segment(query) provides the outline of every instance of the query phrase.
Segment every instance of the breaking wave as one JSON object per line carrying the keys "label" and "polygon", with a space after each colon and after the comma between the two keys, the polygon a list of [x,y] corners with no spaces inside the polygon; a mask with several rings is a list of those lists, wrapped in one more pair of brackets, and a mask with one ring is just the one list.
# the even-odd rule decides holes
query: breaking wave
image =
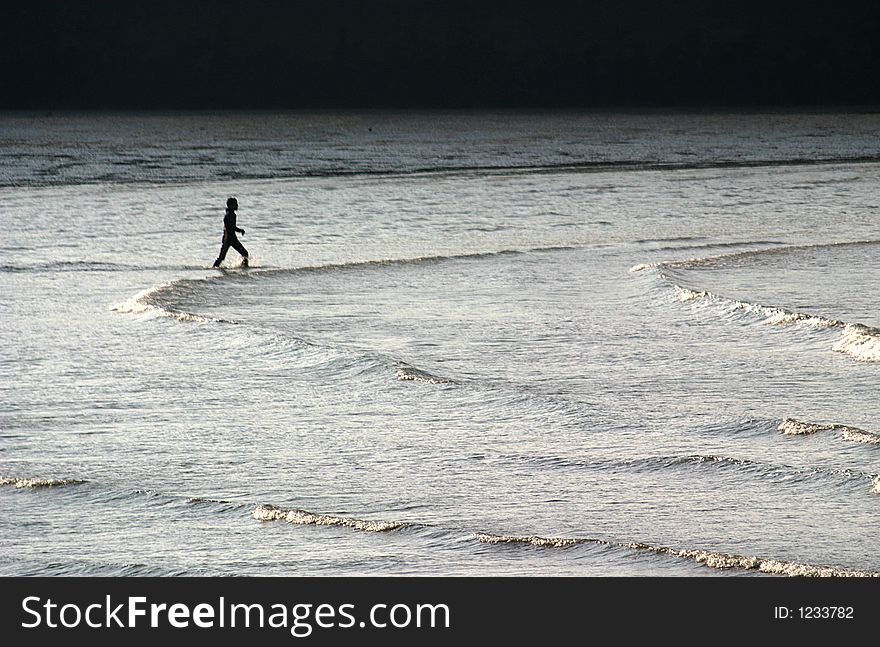
{"label": "breaking wave", "polygon": [[689,288],[676,282],[670,275],[670,270],[710,266],[725,261],[760,255],[789,253],[815,249],[869,245],[877,245],[879,241],[855,241],[820,245],[788,246],[765,249],[754,249],[713,256],[655,263],[638,264],[630,268],[630,272],[654,271],[657,277],[672,289],[680,302],[709,304],[727,314],[743,313],[754,317],[767,324],[781,326],[794,325],[841,330],[840,338],[832,345],[832,350],[845,354],[858,361],[869,362],[880,361],[880,329],[855,322],[849,322],[774,306],[770,306],[734,299],[705,290]]}
{"label": "breaking wave", "polygon": [[[397,380],[436,384],[456,384],[455,380],[417,368],[407,363],[381,354],[341,347],[329,346],[298,337],[258,334],[258,347],[263,355],[275,359],[283,359],[293,352],[299,352],[306,348],[319,349],[327,352],[316,357],[318,363],[332,364],[336,373],[349,373],[358,376],[393,370]],[[160,317],[170,317],[183,321],[230,323],[238,323],[230,320],[205,316],[180,310],[171,305],[175,296],[188,290],[194,284],[204,283],[205,279],[183,279],[144,290],[126,301],[111,307],[115,312],[140,314],[145,313]]]}
{"label": "breaking wave", "polygon": [[82,479],[32,478],[10,477],[0,477],[0,486],[6,486],[18,489],[31,489],[58,488],[67,486],[84,485],[81,496],[93,501],[135,503],[139,505],[180,506],[205,508],[209,514],[236,512],[251,508],[253,504],[199,496],[189,496],[140,488],[134,488],[91,481]]}
{"label": "breaking wave", "polygon": [[803,577],[880,577],[880,572],[844,569],[831,566],[820,566],[790,561],[750,556],[746,556],[703,550],[678,549],[635,542],[619,542],[597,539],[585,539],[499,535],[480,532],[473,535],[480,542],[493,545],[505,544],[534,546],[544,548],[565,548],[582,544],[593,544],[675,557],[690,560],[702,566],[721,570],[732,569],[753,570],[768,574]]}
{"label": "breaking wave", "polygon": [[825,431],[831,431],[839,433],[842,438],[848,441],[874,445],[880,445],[880,434],[867,431],[858,428],[840,424],[822,424],[799,421],[791,418],[787,418],[780,422],[777,428],[780,432],[786,435],[810,435]]}
{"label": "breaking wave", "polygon": [[195,279],[190,278],[180,279],[148,288],[123,301],[110,306],[111,311],[127,314],[148,314],[159,317],[168,317],[180,320],[204,323],[238,323],[233,321],[190,312],[179,309],[175,303],[177,299],[190,293],[193,287],[204,286],[213,281],[238,278],[254,279],[264,277],[290,275],[312,272],[320,272],[354,270],[377,267],[438,263],[456,260],[465,260],[534,253],[546,253],[579,249],[579,246],[550,246],[511,250],[504,250],[453,255],[422,256],[410,258],[380,259],[323,264],[321,265],[286,268],[252,268],[246,273],[231,273],[225,272],[220,276],[213,276]]}
{"label": "breaking wave", "polygon": [[597,540],[576,539],[533,536],[517,536],[497,535],[489,533],[479,532],[474,534],[475,538],[482,543],[494,545],[503,544],[522,544],[540,547],[563,548],[580,544],[591,543],[607,544],[608,542]]}
{"label": "breaking wave", "polygon": [[880,329],[856,323],[845,325],[841,338],[833,345],[833,350],[844,353],[858,360],[865,361],[880,361]]}
{"label": "breaking wave", "polygon": [[677,285],[673,285],[680,302],[688,302],[702,300],[713,303],[731,312],[741,311],[761,317],[766,323],[774,325],[784,325],[800,323],[820,328],[835,328],[845,326],[844,322],[815,315],[793,311],[778,307],[760,305],[728,298],[703,290],[695,290]]}
{"label": "breaking wave", "polygon": [[60,487],[70,485],[76,485],[88,482],[80,479],[54,479],[32,478],[6,477],[0,477],[0,486],[11,486],[17,488],[43,488]]}
{"label": "breaking wave", "polygon": [[167,291],[180,282],[170,282],[146,289],[124,301],[110,306],[111,311],[127,314],[146,314],[158,317],[168,317],[183,321],[188,321],[204,323],[236,323],[231,321],[183,311],[172,307],[166,303],[162,296]]}
{"label": "breaking wave", "polygon": [[397,379],[403,381],[414,381],[432,384],[455,384],[454,380],[432,374],[426,371],[421,370],[401,362],[397,365],[396,374]]}
{"label": "breaking wave", "polygon": [[407,523],[391,521],[381,521],[365,520],[341,516],[319,514],[297,509],[284,509],[271,505],[261,504],[256,506],[252,514],[253,518],[262,521],[284,521],[292,524],[305,525],[315,525],[338,526],[369,532],[385,532],[399,529],[413,525]]}
{"label": "breaking wave", "polygon": [[[704,567],[721,570],[735,569],[750,570],[773,575],[808,577],[880,577],[880,572],[810,564],[778,559],[739,555],[700,549],[681,549],[638,542],[615,541],[603,539],[530,535],[519,536],[484,532],[474,532],[457,528],[438,528],[421,523],[380,520],[371,520],[339,515],[321,514],[299,509],[287,509],[267,504],[259,504],[252,508],[249,504],[205,497],[165,494],[148,490],[117,490],[110,488],[115,497],[124,500],[130,497],[157,499],[161,505],[175,504],[207,507],[209,513],[230,513],[241,514],[248,508],[252,518],[262,522],[281,521],[298,525],[331,526],[366,532],[383,533],[406,528],[434,528],[433,532],[456,540],[467,537],[488,545],[527,546],[550,549],[564,549],[591,544],[631,552],[647,553],[688,560]],[[0,484],[20,488],[55,487],[85,483],[85,480],[0,477]],[[880,495],[880,474],[872,479],[873,492]],[[691,457],[700,463],[703,459],[712,460],[716,457]],[[41,568],[52,567],[41,563]],[[143,565],[148,569],[157,567]]]}

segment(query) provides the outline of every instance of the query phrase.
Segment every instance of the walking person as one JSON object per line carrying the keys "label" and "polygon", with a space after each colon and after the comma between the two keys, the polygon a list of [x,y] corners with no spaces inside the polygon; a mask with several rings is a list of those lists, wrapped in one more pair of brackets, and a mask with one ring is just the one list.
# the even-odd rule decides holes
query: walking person
{"label": "walking person", "polygon": [[236,197],[229,197],[226,204],[226,210],[224,218],[224,228],[220,252],[218,257],[214,262],[213,267],[219,267],[220,263],[224,260],[230,247],[232,247],[243,256],[242,267],[248,267],[249,255],[247,250],[238,239],[237,233],[245,234],[245,229],[237,227],[236,217],[236,211],[238,207],[238,203]]}

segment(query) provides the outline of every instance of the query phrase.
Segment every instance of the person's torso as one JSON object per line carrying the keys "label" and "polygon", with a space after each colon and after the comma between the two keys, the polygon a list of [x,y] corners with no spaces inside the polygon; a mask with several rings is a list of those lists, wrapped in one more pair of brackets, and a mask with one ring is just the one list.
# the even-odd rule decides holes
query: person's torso
{"label": "person's torso", "polygon": [[230,238],[234,238],[236,235],[236,216],[235,212],[227,210],[224,217],[224,237]]}

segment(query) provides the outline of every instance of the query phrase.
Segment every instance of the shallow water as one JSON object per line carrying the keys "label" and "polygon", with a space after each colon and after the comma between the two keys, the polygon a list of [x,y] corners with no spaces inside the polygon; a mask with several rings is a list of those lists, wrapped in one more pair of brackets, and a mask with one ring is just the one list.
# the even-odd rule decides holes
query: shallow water
{"label": "shallow water", "polygon": [[[878,115],[440,114],[292,114],[3,116],[2,224],[9,242],[0,255],[0,301],[7,352],[0,356],[0,529],[0,572],[7,574],[429,574],[631,575],[872,574],[880,573],[873,522],[878,504],[880,419],[874,404],[880,355],[877,309]],[[209,269],[218,249],[225,197],[235,193],[252,267],[243,271],[233,250],[223,270]]]}

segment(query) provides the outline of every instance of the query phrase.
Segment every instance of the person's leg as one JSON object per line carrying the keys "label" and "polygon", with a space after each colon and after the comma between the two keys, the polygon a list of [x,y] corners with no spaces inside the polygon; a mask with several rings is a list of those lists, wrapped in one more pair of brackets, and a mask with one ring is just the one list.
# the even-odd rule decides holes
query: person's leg
{"label": "person's leg", "polygon": [[227,253],[230,246],[228,242],[224,240],[221,246],[221,249],[218,258],[214,261],[213,267],[218,267],[225,258]]}
{"label": "person's leg", "polygon": [[243,264],[247,265],[249,259],[249,255],[247,250],[237,238],[231,242],[232,247],[242,255],[243,259]]}

